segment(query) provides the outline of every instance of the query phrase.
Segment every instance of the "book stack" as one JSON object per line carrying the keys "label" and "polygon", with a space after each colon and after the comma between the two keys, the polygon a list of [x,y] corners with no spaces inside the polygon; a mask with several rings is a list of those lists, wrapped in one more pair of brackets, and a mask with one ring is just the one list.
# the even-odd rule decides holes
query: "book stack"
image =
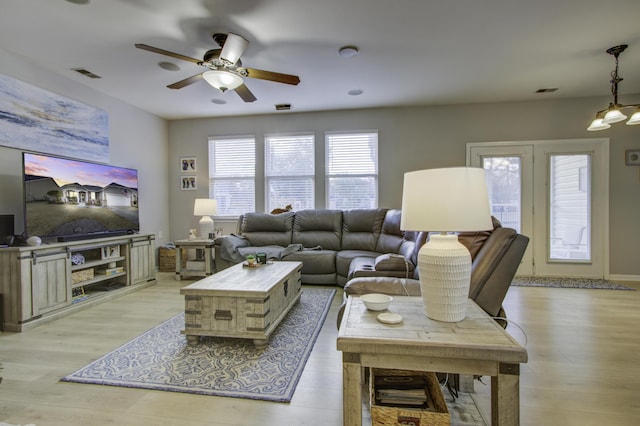
{"label": "book stack", "polygon": [[122,267],[113,267],[115,268],[98,269],[97,272],[102,275],[115,275],[124,272],[124,268]]}
{"label": "book stack", "polygon": [[375,376],[376,403],[380,405],[395,406],[402,406],[414,408],[428,409],[430,407],[426,379],[422,376]]}

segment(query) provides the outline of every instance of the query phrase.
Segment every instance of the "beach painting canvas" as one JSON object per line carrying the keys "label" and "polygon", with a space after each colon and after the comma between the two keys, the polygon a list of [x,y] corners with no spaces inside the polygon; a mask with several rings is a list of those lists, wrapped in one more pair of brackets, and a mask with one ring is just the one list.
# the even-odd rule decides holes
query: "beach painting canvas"
{"label": "beach painting canvas", "polygon": [[108,114],[102,110],[70,99],[4,75],[0,74],[0,145],[32,151],[47,153],[99,162],[109,162]]}

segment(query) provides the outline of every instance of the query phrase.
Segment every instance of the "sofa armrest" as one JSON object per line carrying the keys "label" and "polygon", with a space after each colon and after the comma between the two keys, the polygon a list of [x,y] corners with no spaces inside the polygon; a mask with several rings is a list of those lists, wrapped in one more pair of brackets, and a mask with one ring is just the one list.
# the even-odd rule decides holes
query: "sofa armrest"
{"label": "sofa armrest", "polygon": [[370,277],[354,278],[347,283],[344,288],[344,296],[369,294],[370,293],[380,293],[389,295],[410,296],[421,296],[420,281],[409,278],[383,277],[377,276],[375,277]]}
{"label": "sofa armrest", "polygon": [[249,240],[243,237],[232,234],[216,238],[214,242],[214,247],[216,259],[221,259],[228,262],[237,263],[244,261],[245,257],[239,253],[238,249],[242,247],[246,247],[250,245]]}
{"label": "sofa armrest", "polygon": [[[470,296],[480,307],[492,316],[498,316],[502,307],[502,303],[513,279],[516,274],[529,242],[529,237],[514,232],[507,247],[504,247],[500,254],[495,258],[487,258],[488,263],[492,266],[489,269],[477,272],[482,272],[482,286],[475,289],[474,294]],[[472,283],[473,281],[473,271],[472,273]]]}

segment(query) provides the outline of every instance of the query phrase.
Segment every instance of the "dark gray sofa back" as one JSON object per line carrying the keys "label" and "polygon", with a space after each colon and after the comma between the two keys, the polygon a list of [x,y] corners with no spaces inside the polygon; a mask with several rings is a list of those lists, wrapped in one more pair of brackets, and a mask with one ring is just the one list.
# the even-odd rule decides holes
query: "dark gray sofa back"
{"label": "dark gray sofa back", "polygon": [[382,227],[382,232],[378,239],[375,251],[381,253],[395,253],[402,254],[405,258],[410,259],[415,265],[417,262],[417,252],[427,239],[422,233],[410,231],[403,231],[400,229],[401,217],[401,209],[389,209],[386,213]]}
{"label": "dark gray sofa back", "polygon": [[293,226],[292,244],[301,244],[306,248],[311,248],[320,247],[325,250],[340,250],[342,237],[342,223],[343,212],[340,210],[318,209],[310,209],[306,210],[296,211]]}
{"label": "dark gray sofa back", "polygon": [[251,246],[258,246],[277,245],[286,247],[292,243],[293,224],[295,214],[291,212],[274,215],[264,213],[248,213],[243,215],[240,227],[240,234],[248,239]]}
{"label": "dark gray sofa back", "polygon": [[386,212],[382,227],[382,231],[377,241],[377,246],[372,250],[381,253],[399,253],[399,251],[404,239],[404,232],[400,230],[401,210],[397,209],[391,209]]}
{"label": "dark gray sofa back", "polygon": [[356,209],[343,211],[343,219],[342,250],[361,250],[376,251],[376,246],[381,233],[387,209],[380,208],[376,209]]}

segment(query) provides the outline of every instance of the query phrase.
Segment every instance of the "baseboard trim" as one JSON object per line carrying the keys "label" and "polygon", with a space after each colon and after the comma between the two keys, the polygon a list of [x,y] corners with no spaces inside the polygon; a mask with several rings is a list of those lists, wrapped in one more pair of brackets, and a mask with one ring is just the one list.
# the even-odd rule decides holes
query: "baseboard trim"
{"label": "baseboard trim", "polygon": [[608,279],[612,281],[640,281],[640,275],[632,275],[614,274],[610,274]]}

